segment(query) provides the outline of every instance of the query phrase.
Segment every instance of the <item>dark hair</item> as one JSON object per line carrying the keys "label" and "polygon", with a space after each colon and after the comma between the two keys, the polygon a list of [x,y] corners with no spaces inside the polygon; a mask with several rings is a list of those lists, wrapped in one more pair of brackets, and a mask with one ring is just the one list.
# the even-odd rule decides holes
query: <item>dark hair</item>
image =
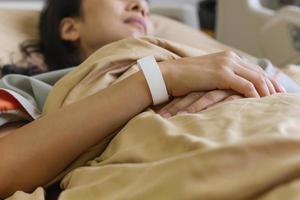
{"label": "dark hair", "polygon": [[71,42],[63,40],[60,35],[60,23],[63,18],[68,17],[80,17],[82,13],[81,10],[81,0],[47,0],[46,4],[43,10],[40,15],[39,26],[39,41],[34,42],[30,41],[27,41],[20,45],[20,50],[24,57],[30,57],[34,53],[40,53],[44,56],[44,61],[48,69],[40,69],[40,67],[30,62],[25,66],[19,66],[16,64],[10,64],[2,66],[2,75],[11,73],[15,73],[29,75],[33,75],[47,71],[55,70],[75,66],[80,64],[81,60],[80,53],[77,47]]}

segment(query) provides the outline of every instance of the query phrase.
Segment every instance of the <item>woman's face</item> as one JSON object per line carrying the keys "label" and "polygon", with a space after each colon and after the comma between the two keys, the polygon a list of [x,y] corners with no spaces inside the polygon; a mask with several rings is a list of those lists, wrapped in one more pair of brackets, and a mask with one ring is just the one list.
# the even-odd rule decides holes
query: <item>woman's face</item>
{"label": "woman's face", "polygon": [[148,35],[152,32],[152,24],[149,18],[149,8],[146,0],[82,0],[82,17],[75,22],[75,28],[76,28],[78,37],[73,37],[74,41],[78,43],[81,51],[84,55],[85,58],[102,46],[115,41],[129,37],[136,37]]}

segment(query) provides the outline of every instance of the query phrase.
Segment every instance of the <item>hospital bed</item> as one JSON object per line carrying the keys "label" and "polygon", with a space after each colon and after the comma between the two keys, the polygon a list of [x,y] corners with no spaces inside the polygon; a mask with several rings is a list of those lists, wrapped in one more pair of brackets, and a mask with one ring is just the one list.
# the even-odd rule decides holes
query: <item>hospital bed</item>
{"label": "hospital bed", "polygon": [[151,6],[151,12],[154,13],[166,16],[168,17],[179,21],[196,29],[199,29],[200,25],[200,23],[198,15],[197,8],[189,4],[178,4],[164,5],[166,4],[158,5],[160,4],[156,5],[155,4]]}
{"label": "hospital bed", "polygon": [[276,11],[266,7],[267,3],[266,1],[258,0],[220,0],[218,3],[217,32],[216,36],[218,40],[226,44],[246,52],[257,57],[264,57],[269,59],[278,66],[283,66],[287,64],[293,63],[297,64],[300,63],[300,8],[293,6],[286,6]]}

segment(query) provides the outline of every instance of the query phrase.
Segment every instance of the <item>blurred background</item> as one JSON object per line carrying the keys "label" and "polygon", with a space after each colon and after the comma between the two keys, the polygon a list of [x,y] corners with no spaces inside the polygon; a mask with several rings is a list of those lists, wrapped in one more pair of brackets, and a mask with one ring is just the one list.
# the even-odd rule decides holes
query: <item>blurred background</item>
{"label": "blurred background", "polygon": [[[197,12],[197,17],[200,17],[195,21],[199,21],[199,27],[206,29],[214,30],[216,22],[217,6],[218,1],[227,1],[225,0],[149,0],[152,7],[167,6],[165,7],[180,6],[189,7],[195,12]],[[0,7],[16,8],[23,9],[29,9],[40,10],[43,6],[44,0],[0,0]],[[275,10],[277,10],[286,5],[293,5],[300,6],[300,0],[261,0],[262,4],[268,8]],[[245,0],[233,0],[236,1],[247,1]],[[257,0],[252,0],[255,1]]]}
{"label": "blurred background", "polygon": [[[300,63],[300,0],[149,0],[152,12],[166,16],[179,21],[198,30],[206,33],[220,42],[241,50],[257,57],[265,57],[271,59],[275,64],[282,65],[288,63]],[[11,8],[35,10],[40,10],[43,6],[43,0],[0,0],[0,8]]]}

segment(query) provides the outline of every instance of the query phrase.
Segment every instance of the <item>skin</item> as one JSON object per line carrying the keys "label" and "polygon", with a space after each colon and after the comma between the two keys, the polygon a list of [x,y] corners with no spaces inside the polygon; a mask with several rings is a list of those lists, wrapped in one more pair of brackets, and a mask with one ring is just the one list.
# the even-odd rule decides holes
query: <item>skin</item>
{"label": "skin", "polygon": [[61,23],[61,37],[64,39],[78,44],[84,59],[101,47],[112,42],[123,39],[127,37],[138,37],[152,34],[153,29],[153,25],[149,17],[149,6],[145,0],[82,0],[82,11],[84,16],[77,18],[71,18],[73,17],[65,18]]}
{"label": "skin", "polygon": [[[0,198],[5,198],[19,190],[30,192],[38,186],[46,184],[82,153],[125,124],[136,115],[152,105],[152,98],[146,81],[142,72],[137,72],[131,76],[95,94],[25,125],[21,124],[10,124],[0,128],[0,155],[1,159],[0,166]],[[222,100],[227,100],[238,95],[249,97],[262,97],[278,92],[283,92],[282,87],[273,80],[268,78],[260,68],[242,59],[234,53],[226,51],[199,57],[185,58],[174,60],[169,60],[158,63],[165,81],[168,93],[176,99],[156,108],[171,114],[175,114],[180,110],[189,110],[195,112],[206,108]],[[65,18],[60,25],[62,38],[70,40],[79,45],[84,57],[89,55],[98,48],[113,41],[127,37],[136,37],[144,34],[144,29],[138,24],[125,22],[128,16],[143,16],[147,20],[147,4],[141,0],[83,0],[83,11],[85,15],[79,18]],[[91,19],[99,19],[94,23]],[[110,25],[111,29],[104,29]],[[122,99],[122,105],[118,100]]]}

